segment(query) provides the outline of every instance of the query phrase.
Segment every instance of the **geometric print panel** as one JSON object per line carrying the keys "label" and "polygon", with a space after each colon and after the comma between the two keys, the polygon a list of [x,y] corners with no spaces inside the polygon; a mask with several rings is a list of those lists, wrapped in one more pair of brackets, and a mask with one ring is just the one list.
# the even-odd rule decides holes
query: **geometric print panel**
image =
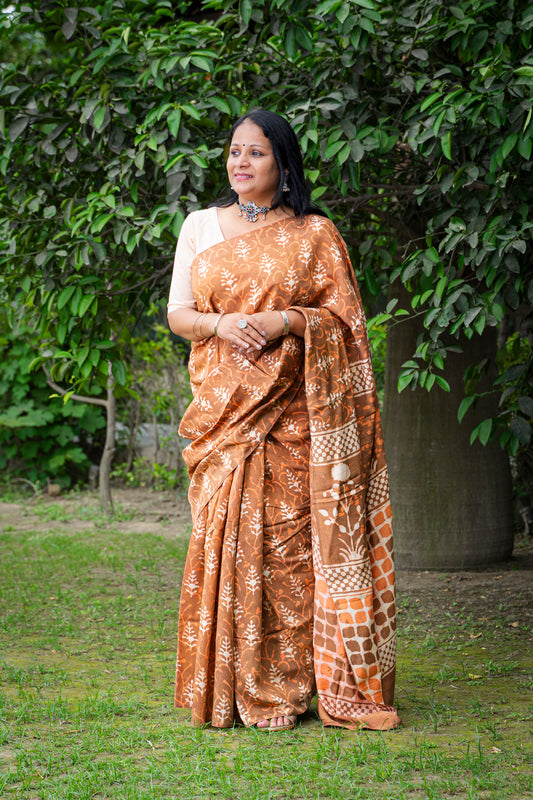
{"label": "geometric print panel", "polygon": [[382,643],[378,645],[379,655],[379,660],[383,675],[387,675],[395,666],[396,642],[394,634],[388,641]]}
{"label": "geometric print panel", "polygon": [[383,468],[379,473],[373,475],[368,485],[367,494],[367,509],[371,510],[380,506],[389,499],[389,486],[387,469]]}
{"label": "geometric print panel", "polygon": [[363,591],[369,588],[372,580],[370,562],[329,565],[323,565],[324,575],[326,579],[329,591],[333,595]]}
{"label": "geometric print panel", "polygon": [[361,361],[351,366],[351,375],[352,385],[356,393],[366,393],[372,391],[374,387],[374,381],[372,365],[370,361]]}
{"label": "geometric print panel", "polygon": [[311,443],[312,463],[315,465],[339,461],[357,453],[360,449],[359,437],[356,422],[353,420],[340,428],[330,431],[317,433],[311,432]]}

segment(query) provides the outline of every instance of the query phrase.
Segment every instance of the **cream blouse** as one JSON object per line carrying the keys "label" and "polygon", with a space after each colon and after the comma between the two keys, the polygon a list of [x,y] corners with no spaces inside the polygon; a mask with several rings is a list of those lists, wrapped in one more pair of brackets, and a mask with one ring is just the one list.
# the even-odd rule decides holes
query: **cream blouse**
{"label": "cream blouse", "polygon": [[197,254],[225,240],[218,221],[217,207],[213,207],[192,212],[186,217],[180,232],[176,248],[167,311],[171,312],[180,308],[196,308],[196,301],[193,294],[191,276],[191,265]]}

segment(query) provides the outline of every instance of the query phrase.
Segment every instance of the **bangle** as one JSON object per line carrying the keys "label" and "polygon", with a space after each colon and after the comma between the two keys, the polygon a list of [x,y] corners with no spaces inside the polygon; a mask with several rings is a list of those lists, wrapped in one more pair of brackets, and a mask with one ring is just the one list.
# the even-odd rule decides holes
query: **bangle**
{"label": "bangle", "polygon": [[290,326],[289,319],[287,313],[283,310],[281,310],[280,313],[282,317],[284,324],[282,335],[285,336],[289,334],[290,330]]}
{"label": "bangle", "polygon": [[224,314],[224,312],[223,312],[221,313],[220,313],[216,320],[214,325],[213,334],[214,336],[218,336],[217,330],[219,322]]}
{"label": "bangle", "polygon": [[204,339],[207,338],[202,332],[202,328],[204,320],[207,315],[207,312],[202,315],[202,318],[200,322],[199,329],[200,337]]}
{"label": "bangle", "polygon": [[[193,336],[197,335],[195,330],[198,320],[202,318],[202,322],[204,320],[203,319],[206,315],[206,313],[199,313],[195,318],[192,325],[192,330]],[[200,337],[201,335],[201,323],[200,325]]]}

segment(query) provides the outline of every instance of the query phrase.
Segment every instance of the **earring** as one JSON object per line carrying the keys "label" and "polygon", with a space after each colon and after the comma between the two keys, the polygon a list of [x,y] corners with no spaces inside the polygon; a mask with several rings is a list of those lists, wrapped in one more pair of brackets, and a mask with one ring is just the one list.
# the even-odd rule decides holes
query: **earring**
{"label": "earring", "polygon": [[284,192],[289,192],[290,190],[290,188],[288,184],[288,172],[285,172],[284,175],[284,180],[282,190]]}

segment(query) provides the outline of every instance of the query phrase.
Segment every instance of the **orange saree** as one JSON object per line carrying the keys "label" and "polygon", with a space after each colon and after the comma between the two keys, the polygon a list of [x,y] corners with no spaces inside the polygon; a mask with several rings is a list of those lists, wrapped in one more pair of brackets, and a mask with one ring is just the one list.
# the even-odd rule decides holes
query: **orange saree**
{"label": "orange saree", "polygon": [[362,307],[343,240],[331,222],[317,215],[284,219],[213,246],[197,255],[192,267],[193,289],[199,311],[252,313],[265,310],[297,308],[307,321],[304,341],[291,334],[269,344],[259,356],[249,359],[215,336],[193,345],[189,367],[194,398],[182,421],[179,432],[192,442],[183,453],[189,470],[193,528],[181,593],[175,700],[176,706],[191,708],[193,724],[230,727],[238,716],[247,726],[269,717],[305,712],[316,690],[323,724],[387,730],[400,724],[393,703],[395,659],[395,616],[391,516],[383,440]]}

